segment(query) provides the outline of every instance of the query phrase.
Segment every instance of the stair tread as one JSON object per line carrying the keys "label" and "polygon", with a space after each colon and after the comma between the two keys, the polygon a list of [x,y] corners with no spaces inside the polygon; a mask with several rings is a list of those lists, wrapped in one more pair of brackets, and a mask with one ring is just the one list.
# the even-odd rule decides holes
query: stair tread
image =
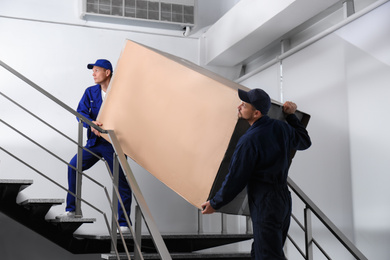
{"label": "stair tread", "polygon": [[[197,233],[193,233],[173,234],[168,233],[166,234],[161,234],[164,239],[181,239],[186,238],[197,239],[201,240],[209,238],[209,239],[228,238],[249,238],[253,237],[253,234],[232,234],[210,233],[203,233],[199,234]],[[111,239],[109,235],[107,234],[77,234],[76,236],[79,238],[97,239],[102,240],[109,240]],[[124,239],[128,239],[132,238],[132,234],[124,234]],[[143,236],[141,237],[147,239],[152,237],[149,235],[141,235]]]}
{"label": "stair tread", "polygon": [[[173,260],[174,259],[197,259],[218,258],[222,258],[227,259],[232,258],[236,259],[241,258],[250,258],[250,253],[246,252],[239,252],[237,253],[172,253],[170,254]],[[160,257],[158,253],[144,253],[142,254],[144,259],[160,259]],[[109,254],[103,254],[101,255],[102,259],[106,259],[108,260],[113,259],[117,259],[117,258],[116,254],[112,253],[107,253]],[[119,258],[122,259],[128,259],[126,254],[124,253],[119,253]],[[130,256],[132,257],[135,255],[131,251]]]}
{"label": "stair tread", "polygon": [[68,217],[70,218],[53,219],[47,219],[48,222],[55,223],[81,223],[91,223],[96,222],[96,218],[74,218]]}
{"label": "stair tread", "polygon": [[33,184],[33,180],[29,179],[0,179],[0,186],[3,186],[16,185],[20,186],[19,191],[18,189],[19,192],[31,185]]}
{"label": "stair tread", "polygon": [[27,199],[20,203],[20,205],[37,204],[46,204],[59,205],[64,203],[66,201],[63,199]]}
{"label": "stair tread", "polygon": [[33,184],[33,180],[25,179],[0,179],[0,184]]}

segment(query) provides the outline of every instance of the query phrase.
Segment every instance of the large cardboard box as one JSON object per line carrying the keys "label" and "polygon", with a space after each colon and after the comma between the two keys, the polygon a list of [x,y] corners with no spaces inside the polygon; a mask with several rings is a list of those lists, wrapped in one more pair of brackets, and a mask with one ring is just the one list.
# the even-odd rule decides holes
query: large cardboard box
{"label": "large cardboard box", "polygon": [[[217,191],[226,175],[231,154],[238,139],[248,128],[248,124],[242,120],[237,121],[237,107],[240,103],[237,92],[238,88],[249,90],[248,88],[219,76],[186,60],[128,40],[125,45],[115,69],[108,93],[100,111],[98,119],[105,129],[113,129],[117,136],[125,153],[154,176],[197,208]],[[245,192],[220,211],[235,214],[248,214]],[[269,115],[281,118],[282,112],[279,104],[274,101]],[[304,120],[308,120],[308,115],[299,112],[299,116]]]}

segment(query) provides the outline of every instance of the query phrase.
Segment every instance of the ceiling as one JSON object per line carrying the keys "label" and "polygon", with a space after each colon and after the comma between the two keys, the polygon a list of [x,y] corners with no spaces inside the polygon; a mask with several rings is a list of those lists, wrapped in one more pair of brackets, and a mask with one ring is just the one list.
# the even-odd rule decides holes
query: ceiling
{"label": "ceiling", "polygon": [[241,0],[233,6],[202,35],[204,42],[205,58],[204,63],[208,65],[227,66],[235,66],[287,33],[308,20],[334,5],[343,1],[337,0],[275,0],[271,1],[265,0]]}

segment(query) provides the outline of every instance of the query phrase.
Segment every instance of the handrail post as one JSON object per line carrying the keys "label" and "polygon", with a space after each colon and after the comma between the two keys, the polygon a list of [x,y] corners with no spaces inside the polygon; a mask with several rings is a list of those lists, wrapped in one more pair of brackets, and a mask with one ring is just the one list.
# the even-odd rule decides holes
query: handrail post
{"label": "handrail post", "polygon": [[306,260],[313,260],[313,239],[311,215],[311,211],[307,206],[304,210],[304,215],[305,235],[305,242],[306,256]]}
{"label": "handrail post", "polygon": [[221,214],[221,234],[227,234],[227,218],[226,214],[222,213]]}
{"label": "handrail post", "polygon": [[114,244],[115,246],[117,243],[117,236],[113,234],[117,234],[117,229],[120,227],[117,227],[116,220],[116,212],[118,212],[118,198],[114,187],[118,187],[119,177],[119,161],[116,154],[114,152],[113,157],[113,173],[112,179],[113,183],[112,196],[112,214],[111,229],[113,236],[113,243],[111,247],[111,249],[112,253],[115,248]]}
{"label": "handrail post", "polygon": [[80,218],[82,217],[81,204],[81,199],[82,183],[82,173],[81,175],[82,169],[82,164],[83,144],[83,122],[80,120],[78,124],[78,143],[77,162],[76,183],[76,193],[77,197],[75,198],[76,202],[75,216],[76,218]]}
{"label": "handrail post", "polygon": [[134,197],[139,205],[145,223],[147,227],[155,245],[158,253],[162,260],[173,260],[160,233],[148,207],[140,189],[137,183],[133,173],[118,140],[113,130],[107,130],[110,139],[115,151],[118,156],[119,161],[121,166],[123,170],[126,175],[128,181],[133,192]]}
{"label": "handrail post", "polygon": [[198,209],[197,211],[198,219],[198,234],[202,234],[204,232],[203,227],[203,215],[201,211],[201,210]]}
{"label": "handrail post", "polygon": [[253,232],[252,229],[252,225],[251,218],[248,216],[246,216],[246,234],[251,234]]}
{"label": "handrail post", "polygon": [[[142,225],[142,216],[140,208],[137,204],[135,207],[135,240],[138,245],[139,245],[140,249],[143,247],[141,245],[142,241],[142,236],[141,238],[142,232],[141,233]],[[137,260],[141,260],[141,256],[139,254],[138,250],[134,250],[134,259]]]}

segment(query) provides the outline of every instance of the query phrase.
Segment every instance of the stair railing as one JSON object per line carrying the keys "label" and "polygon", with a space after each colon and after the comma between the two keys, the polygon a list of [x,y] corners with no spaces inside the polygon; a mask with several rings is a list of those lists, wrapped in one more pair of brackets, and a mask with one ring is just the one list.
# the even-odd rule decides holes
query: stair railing
{"label": "stair railing", "polygon": [[[80,119],[79,128],[79,136],[78,143],[74,141],[5,95],[0,92],[1,95],[52,129],[78,145],[79,153],[84,149],[92,153],[92,152],[82,146],[82,123],[85,123],[103,133],[108,134],[115,151],[114,164],[114,173],[110,174],[111,178],[115,179],[115,174],[118,174],[118,166],[115,165],[119,163],[126,175],[133,192],[146,225],[152,237],[158,251],[162,259],[172,259],[168,251],[142,194],[116,136],[113,130],[105,130],[94,124],[86,118],[19,73],[0,60],[0,65],[66,110]],[[288,184],[292,190],[302,201],[305,205],[304,214],[304,224],[300,223],[298,219],[293,215],[292,218],[301,228],[305,233],[305,250],[300,249],[296,243],[289,234],[288,238],[300,253],[304,259],[313,260],[313,250],[314,244],[320,250],[327,259],[331,259],[325,251],[313,237],[311,222],[311,216],[315,215],[320,221],[347,250],[358,260],[368,260],[356,247],[326,216],[308,197],[289,177]],[[116,239],[114,223],[110,226],[105,213],[88,202],[81,198],[81,192],[76,195],[33,167],[27,164],[22,160],[0,147],[0,149],[53,183],[63,189],[75,196],[79,203],[82,201],[103,215],[112,241],[113,248],[119,260],[119,254],[116,247]],[[78,165],[76,169],[53,153],[19,131],[4,121],[0,119],[1,124],[2,123],[40,147],[53,156],[75,169],[79,177],[84,176],[103,188],[109,201],[110,201],[106,187],[101,184],[86,174],[82,172]],[[126,220],[132,233],[136,247],[136,257],[143,259],[140,249],[140,245],[137,243],[139,234],[134,232],[131,227],[129,218],[127,216]],[[116,215],[116,200],[114,197],[110,203],[114,221],[119,228]],[[118,183],[113,183],[113,192],[119,200],[122,208],[124,208],[118,189]],[[119,230],[122,241],[124,245],[128,259],[130,258],[122,232]],[[199,218],[199,232],[202,232],[202,222]],[[109,172],[109,168],[105,160],[99,156],[95,155],[104,162]],[[221,226],[222,233],[226,232],[226,226]],[[222,225],[225,225],[223,215],[222,218]],[[80,189],[82,188],[77,186],[76,191]],[[81,181],[77,182],[81,186]]]}
{"label": "stair railing", "polygon": [[341,231],[314,203],[291,179],[292,178],[288,177],[288,184],[290,188],[299,198],[305,205],[304,212],[304,224],[300,223],[300,221],[292,214],[292,218],[305,233],[305,248],[303,251],[289,234],[288,238],[299,252],[305,260],[313,260],[313,249],[315,244],[320,251],[327,259],[331,259],[327,253],[315,239],[313,236],[312,222],[311,219],[312,215],[316,216],[317,218],[331,233],[344,247],[355,259],[362,260],[368,260],[363,254]]}
{"label": "stair railing", "polygon": [[[78,196],[54,180],[49,177],[45,174],[24,161],[20,158],[0,146],[0,150],[1,150],[8,155],[38,174],[43,177],[47,180],[54,184],[58,187],[66,191],[72,195],[76,197]],[[119,260],[119,253],[116,246],[116,243],[114,243],[114,236],[111,232],[110,230],[110,226],[106,213],[99,209],[89,202],[79,197],[80,201],[84,202],[86,204],[99,213],[103,215],[105,222],[106,225],[110,235],[112,244],[115,252],[118,257],[118,260]],[[103,189],[107,198],[111,205],[112,203],[109,197],[108,193],[107,188],[85,174],[81,173],[82,174],[89,179],[95,183]],[[2,119],[1,121],[0,119],[1,123],[5,123]],[[32,141],[31,138],[30,141]],[[115,237],[116,239],[116,234]]]}
{"label": "stair railing", "polygon": [[[57,182],[21,159],[8,151],[1,146],[0,149],[4,152],[40,175],[57,186],[66,191],[80,201],[80,207],[82,202],[83,202],[99,213],[103,215],[106,225],[110,235],[112,247],[112,251],[116,254],[119,260],[119,253],[117,249],[116,242],[116,227],[120,227],[117,218],[116,211],[112,211],[112,224],[115,227],[111,228],[110,227],[106,214],[101,210],[82,198],[81,195],[77,195],[61,185]],[[64,163],[78,172],[80,176],[84,176],[97,185],[102,188],[109,204],[113,210],[113,205],[117,205],[118,197],[116,197],[111,200],[108,194],[107,188],[93,178],[84,173],[80,171],[46,148],[6,122],[0,118],[0,122],[9,128],[14,132],[18,134],[34,144],[52,156]],[[49,124],[45,121],[41,119],[7,96],[0,92],[0,95],[7,99],[37,119],[44,124],[48,126],[68,139],[77,144],[69,137],[60,132],[58,129],[54,128]],[[88,151],[100,160],[105,163],[107,170],[111,178],[111,172],[109,167],[106,161],[101,157],[86,149]],[[122,232],[121,234],[121,238],[126,252],[129,258],[130,257]],[[113,182],[114,191],[118,192],[117,185],[118,187],[118,183]],[[121,198],[119,196],[119,202],[120,200],[123,210],[124,208]],[[140,251],[140,247],[136,245],[136,250]]]}
{"label": "stair railing", "polygon": [[[123,170],[127,177],[132,190],[135,200],[136,200],[144,219],[145,224],[148,229],[151,236],[161,259],[171,259],[171,257],[153,218],[151,213],[143,196],[141,190],[136,181],[133,173],[122,149],[120,143],[115,134],[114,130],[108,130],[108,135],[114,148],[115,152],[118,157],[119,162]],[[130,227],[133,234],[133,237],[135,237],[134,233]]]}
{"label": "stair railing", "polygon": [[[116,229],[118,228],[126,253],[128,259],[131,259],[122,232],[119,228],[119,224],[117,220],[117,198],[124,212],[125,210],[124,205],[118,190],[118,175],[119,170],[118,165],[119,163],[126,175],[145,222],[155,243],[158,252],[162,259],[170,260],[171,257],[152,217],[149,209],[132,172],[125,156],[113,131],[111,130],[105,130],[96,125],[83,116],[18,72],[0,60],[0,65],[17,77],[70,113],[79,118],[78,133],[78,141],[77,143],[49,124],[35,115],[7,96],[0,92],[1,95],[55,131],[78,145],[77,160],[78,158],[77,169],[41,145],[25,135],[4,121],[0,119],[1,122],[36,145],[74,169],[77,175],[76,190],[76,194],[70,191],[49,177],[6,150],[0,147],[1,150],[36,172],[60,188],[65,190],[76,198],[76,216],[81,218],[81,202],[85,203],[103,215],[111,238],[113,251],[114,250],[118,260],[120,259],[119,253],[116,246]],[[115,143],[114,148],[116,153],[114,156],[114,173],[111,172],[106,161],[82,146],[83,124],[84,123],[104,134],[108,134],[111,140]],[[113,194],[115,195],[111,202],[106,187],[101,184],[83,172],[81,165],[83,149],[89,152],[104,162],[113,181]],[[110,203],[112,214],[112,221],[111,229],[105,213],[85,200],[81,196],[81,176],[85,176],[92,181],[104,189],[106,195]],[[135,247],[135,254],[137,259],[143,259],[140,246],[137,242],[140,240],[133,231],[129,217],[130,216],[126,216],[126,220],[133,236]],[[114,228],[114,221],[116,225]]]}
{"label": "stair railing", "polygon": [[[41,145],[1,119],[0,122],[12,130],[37,146],[69,167],[76,171],[76,172],[80,178],[84,176],[104,190],[104,192],[111,208],[112,212],[112,229],[108,224],[106,214],[103,214],[107,227],[112,232],[109,232],[112,244],[112,252],[115,252],[119,259],[119,253],[116,246],[117,237],[116,236],[116,229],[119,225],[116,214],[117,210],[117,206],[116,201],[119,200],[123,210],[124,207],[120,196],[114,196],[111,201],[108,194],[107,188],[93,178],[82,172],[81,168],[76,168],[46,148]],[[79,138],[79,143],[76,142],[68,136],[64,134],[36,115],[6,95],[0,92],[0,95],[42,123],[78,146],[79,153],[85,150],[104,163],[110,176],[113,181],[113,194],[119,190],[115,189],[118,185],[118,178],[114,179],[113,175],[106,161],[101,157],[84,147],[80,145],[81,138]],[[59,187],[74,196],[78,202],[79,209],[79,213],[75,213],[76,217],[81,218],[81,202],[84,202],[102,214],[103,212],[90,204],[90,203],[82,199],[81,192],[77,193],[74,193],[62,186],[58,183],[47,176],[8,151],[1,147],[0,149],[12,157]],[[124,238],[122,233],[120,233],[124,248],[129,257],[127,246],[124,242]],[[79,128],[82,127],[82,121],[80,121]],[[81,182],[79,179],[80,188],[81,190]],[[78,132],[82,135],[82,130]],[[83,159],[78,156],[78,160]],[[128,224],[130,227],[130,223],[128,220]],[[138,246],[136,250],[140,250]],[[84,148],[80,149],[80,147]]]}

